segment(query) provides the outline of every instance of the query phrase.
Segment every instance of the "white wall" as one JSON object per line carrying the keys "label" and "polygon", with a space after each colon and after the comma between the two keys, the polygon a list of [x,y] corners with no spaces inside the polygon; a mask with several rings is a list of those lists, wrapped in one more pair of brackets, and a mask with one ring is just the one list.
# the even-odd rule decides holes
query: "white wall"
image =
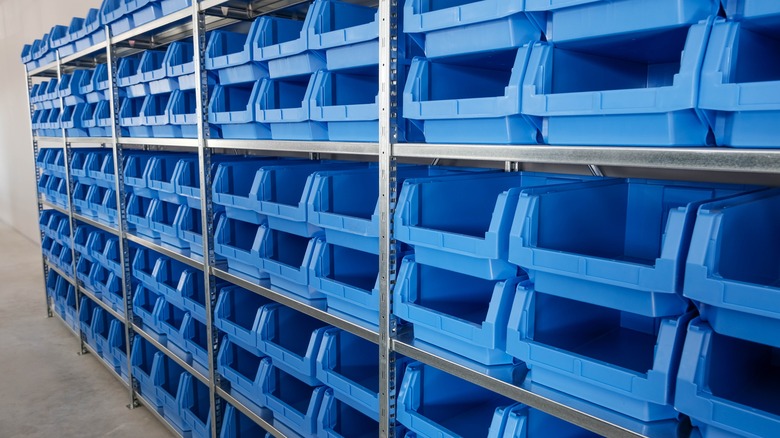
{"label": "white wall", "polygon": [[90,7],[99,7],[101,0],[0,0],[0,220],[10,225],[32,240],[38,240],[37,215],[35,200],[35,183],[29,117],[26,105],[24,69],[20,59],[21,47],[46,33],[56,24],[69,25],[72,16],[84,16]]}

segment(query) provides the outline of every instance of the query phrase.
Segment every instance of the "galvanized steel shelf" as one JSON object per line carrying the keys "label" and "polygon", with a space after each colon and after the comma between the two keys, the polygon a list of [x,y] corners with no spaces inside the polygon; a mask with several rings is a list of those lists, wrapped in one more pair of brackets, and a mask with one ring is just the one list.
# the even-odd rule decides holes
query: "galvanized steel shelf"
{"label": "galvanized steel shelf", "polygon": [[65,215],[69,215],[69,211],[57,205],[56,205],[42,199],[41,203],[45,209],[49,209],[57,211]]}
{"label": "galvanized steel shelf", "polygon": [[173,352],[164,345],[159,342],[146,332],[139,326],[133,322],[132,327],[134,332],[144,338],[148,342],[152,344],[155,348],[162,352],[168,357],[173,360],[186,371],[191,374],[206,386],[209,386],[209,379],[181,358],[173,353]]}
{"label": "galvanized steel shelf", "polygon": [[84,216],[78,213],[73,212],[73,216],[76,220],[91,226],[99,229],[115,236],[119,236],[120,235],[119,231],[115,228],[107,225],[103,223],[90,218]]}
{"label": "galvanized steel shelf", "polygon": [[107,312],[113,317],[120,321],[124,324],[126,321],[125,316],[116,311],[103,301],[97,294],[86,287],[79,281],[78,288],[80,293],[86,296],[91,300],[97,305]]}
{"label": "galvanized steel shelf", "polygon": [[172,249],[129,232],[125,234],[129,241],[169,257],[196,269],[203,270],[204,266],[203,262],[194,258],[189,255],[177,250]]}

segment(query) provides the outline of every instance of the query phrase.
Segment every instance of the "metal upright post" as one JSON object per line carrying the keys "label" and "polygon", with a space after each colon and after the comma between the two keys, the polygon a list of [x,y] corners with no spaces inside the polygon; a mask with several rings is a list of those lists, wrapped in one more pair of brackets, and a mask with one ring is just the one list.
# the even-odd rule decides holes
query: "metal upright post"
{"label": "metal upright post", "polygon": [[215,265],[213,210],[211,186],[212,181],[211,166],[211,151],[208,147],[209,129],[207,116],[208,88],[207,72],[204,63],[206,47],[206,20],[205,11],[201,10],[199,1],[193,1],[192,15],[194,51],[193,58],[195,73],[197,79],[196,106],[198,140],[199,178],[201,201],[201,220],[203,237],[204,289],[207,293],[206,300],[207,338],[209,342],[208,355],[209,371],[211,434],[214,438],[218,437],[221,426],[222,414],[221,416],[222,404],[217,393],[218,377],[216,370],[217,351],[219,344],[218,334],[214,327],[214,308],[217,300],[216,281],[212,274],[211,268]]}
{"label": "metal upright post", "polygon": [[117,229],[119,236],[120,263],[123,269],[122,278],[122,286],[125,320],[125,338],[130,402],[128,408],[133,409],[139,405],[136,394],[132,370],[132,361],[131,356],[134,339],[134,332],[132,327],[133,319],[132,290],[129,250],[126,230],[127,226],[126,203],[124,179],[124,158],[122,145],[118,142],[120,133],[118,111],[119,111],[118,92],[116,80],[117,70],[117,61],[111,36],[110,29],[107,25],[105,29],[107,45],[107,66],[109,89],[109,104],[112,117],[112,153],[114,162],[116,202],[117,208]]}
{"label": "metal upright post", "polygon": [[395,438],[396,392],[396,365],[395,354],[392,349],[392,343],[397,331],[397,321],[392,314],[392,293],[396,278],[396,247],[393,232],[393,218],[396,202],[396,163],[393,153],[393,144],[398,140],[398,131],[396,122],[397,112],[397,35],[398,29],[397,0],[380,0],[379,5],[379,171],[380,197],[380,286],[379,345],[380,437]]}
{"label": "metal upright post", "polygon": [[[30,135],[32,145],[33,161],[35,171],[36,193],[36,199],[39,224],[43,208],[40,191],[38,189],[38,184],[40,180],[41,174],[40,170],[37,165],[37,159],[40,151],[37,139],[32,128],[32,124],[35,108],[31,101],[32,83],[32,79],[27,70],[26,66],[24,66],[25,72],[25,78],[27,94],[27,104],[31,122]],[[46,302],[46,314],[49,318],[53,317],[51,306],[51,301],[45,286],[44,289],[44,294]],[[44,282],[48,277],[48,266],[42,253],[41,260]],[[39,236],[42,243],[44,238],[43,231],[39,227]]]}

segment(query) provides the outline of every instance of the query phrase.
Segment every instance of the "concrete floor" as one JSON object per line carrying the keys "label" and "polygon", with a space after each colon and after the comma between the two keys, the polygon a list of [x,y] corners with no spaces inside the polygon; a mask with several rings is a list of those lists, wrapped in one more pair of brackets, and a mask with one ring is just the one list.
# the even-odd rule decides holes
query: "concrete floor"
{"label": "concrete floor", "polygon": [[78,355],[78,341],[57,318],[46,318],[40,248],[4,224],[0,223],[0,352],[0,438],[32,437],[139,437],[150,438],[171,436],[165,427],[143,407],[130,411],[126,406],[129,401],[128,393],[112,375],[98,362],[99,358]]}

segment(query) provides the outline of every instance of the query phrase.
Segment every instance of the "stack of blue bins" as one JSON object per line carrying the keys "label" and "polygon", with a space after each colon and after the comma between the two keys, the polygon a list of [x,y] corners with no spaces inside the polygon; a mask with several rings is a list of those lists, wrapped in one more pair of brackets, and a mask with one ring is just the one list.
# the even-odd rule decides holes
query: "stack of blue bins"
{"label": "stack of blue bins", "polygon": [[599,436],[563,420],[511,400],[494,392],[422,363],[415,362],[407,365],[398,394],[397,415],[398,422],[409,430],[405,438],[428,437],[461,437],[516,438],[525,437],[530,438],[551,436],[560,437],[594,437]]}
{"label": "stack of blue bins", "polygon": [[432,2],[424,0],[405,0],[403,8],[403,33],[424,51],[424,55],[412,58],[403,92],[403,116],[423,131],[425,141],[429,143],[499,143],[532,144],[538,141],[537,128],[521,110],[521,89],[529,57],[529,43],[541,40],[542,33],[531,18],[523,12],[523,1],[477,0],[450,2]]}
{"label": "stack of blue bins", "polygon": [[45,210],[41,213],[40,222],[40,228],[43,233],[42,248],[43,253],[51,264],[59,268],[66,273],[72,273],[72,260],[70,234],[70,222],[68,216],[54,210]]}
{"label": "stack of blue bins", "polygon": [[400,319],[413,325],[415,344],[462,364],[497,377],[512,381],[514,359],[506,350],[506,329],[516,286],[525,279],[525,274],[508,260],[508,239],[516,205],[522,189],[531,187],[563,185],[580,181],[585,177],[524,172],[519,173],[474,172],[458,175],[448,175],[406,179],[402,187],[395,218],[395,235],[399,241],[411,247],[412,253],[402,259],[394,294],[394,312]]}
{"label": "stack of blue bins", "polygon": [[196,82],[193,60],[193,44],[186,42],[174,42],[164,51],[146,50],[140,57],[134,56],[123,58],[120,62],[117,75],[117,81],[120,91],[124,96],[120,104],[120,124],[123,136],[136,137],[195,138],[198,134],[196,115]]}
{"label": "stack of blue bins", "polygon": [[53,63],[57,58],[57,54],[62,58],[83,50],[105,41],[106,36],[102,23],[102,17],[99,11],[94,8],[90,9],[86,17],[74,17],[68,26],[57,25],[53,27],[49,33],[44,35],[42,39],[37,39],[31,44],[24,45],[21,56],[22,60],[28,71]]}
{"label": "stack of blue bins", "polygon": [[62,103],[59,97],[59,93],[58,89],[59,83],[58,79],[54,78],[48,81],[44,81],[32,87],[30,100],[34,107],[32,118],[32,128],[36,135],[40,136],[55,137],[61,137],[62,133],[60,121],[61,107]]}
{"label": "stack of blue bins", "polygon": [[182,436],[205,438],[210,436],[211,421],[210,414],[210,395],[208,387],[194,376],[186,371],[172,359],[165,355],[140,336],[136,336],[132,349],[131,358],[133,376],[138,382],[138,393],[144,400],[148,408],[155,411],[165,418],[174,429]]}
{"label": "stack of blue bins", "polygon": [[777,129],[774,122],[780,112],[780,67],[775,61],[780,50],[780,4],[750,0],[722,0],[727,19],[719,19],[714,23],[702,68],[699,107],[707,113],[718,146],[742,147],[777,147]]}
{"label": "stack of blue bins", "polygon": [[556,2],[531,0],[525,2],[525,11],[536,16],[544,29],[546,40],[528,47],[529,53],[522,88],[522,112],[533,118],[545,144],[559,145],[702,146],[715,144],[706,115],[698,106],[699,84],[703,59],[713,22],[721,6],[717,0],[666,0],[650,3],[641,0]]}
{"label": "stack of blue bins", "polygon": [[113,155],[110,150],[102,149],[79,149],[73,153],[70,172],[75,182],[72,194],[75,212],[81,215],[111,227],[117,227],[117,203],[115,187]]}
{"label": "stack of blue bins", "polygon": [[58,93],[63,103],[60,119],[61,128],[64,130],[67,137],[84,137],[89,136],[89,132],[87,128],[84,124],[85,120],[85,112],[88,108],[84,94],[84,87],[91,82],[92,75],[93,71],[80,69],[67,74],[62,75],[58,87]]}
{"label": "stack of blue bins", "polygon": [[127,155],[125,165],[125,179],[128,190],[127,211],[129,228],[139,236],[199,259],[203,257],[203,248],[201,224],[201,205],[197,157],[195,154],[166,153],[155,154],[139,152]]}
{"label": "stack of blue bins", "polygon": [[77,268],[77,278],[81,286],[91,292],[95,297],[120,314],[124,314],[124,303],[122,285],[123,270],[120,261],[120,253],[118,237],[87,225],[79,223],[74,234],[74,247],[78,255]]}
{"label": "stack of blue bins", "polygon": [[113,134],[112,126],[111,107],[107,64],[98,64],[94,70],[88,71],[89,72],[82,81],[80,88],[80,93],[84,98],[84,108],[82,112],[82,129],[86,130],[86,135],[90,137],[111,137]]}
{"label": "stack of blue bins", "polygon": [[[240,163],[222,163],[217,169],[212,188],[214,203],[225,209],[225,214],[219,219],[215,233],[215,253],[227,261],[228,271],[254,282],[270,279],[271,288],[294,299],[324,310],[326,304],[322,293],[310,287],[310,267],[319,243],[325,238],[323,230],[309,219],[309,203],[318,187],[314,185],[319,173],[327,171],[347,171],[366,168],[366,164],[356,163],[297,160],[286,160],[273,163],[260,160]],[[353,194],[365,187],[353,187]]]}
{"label": "stack of blue bins", "polygon": [[697,208],[708,201],[741,193],[750,187],[634,179],[607,179],[551,187],[527,189],[519,195],[508,243],[508,260],[528,273],[530,281],[520,282],[513,297],[506,342],[506,351],[529,367],[525,383],[549,388],[609,409],[642,423],[662,422],[674,419],[679,415],[674,408],[674,382],[687,326],[694,316],[689,301],[682,294],[683,273]]}
{"label": "stack of blue bins", "polygon": [[76,296],[75,287],[68,281],[52,270],[47,273],[46,284],[47,293],[51,299],[54,311],[61,317],[72,330],[78,332],[79,328],[78,316],[76,309]]}
{"label": "stack of blue bins", "polygon": [[226,286],[220,292],[215,311],[215,325],[224,335],[218,356],[218,372],[229,384],[230,394],[258,415],[272,415],[272,425],[289,436],[355,436],[348,434],[341,435],[337,431],[359,430],[378,431],[379,405],[378,346],[351,333],[328,326],[323,322],[237,286]]}
{"label": "stack of blue bins", "polygon": [[109,25],[112,36],[117,36],[129,30],[191,6],[191,0],[104,0],[100,9],[100,18],[103,25]]}
{"label": "stack of blue bins", "polygon": [[208,342],[206,326],[206,317],[204,281],[202,271],[145,248],[132,246],[131,261],[134,313],[142,330],[148,335],[164,345],[173,353],[189,364],[203,375],[208,375]]}
{"label": "stack of blue bins", "polygon": [[103,361],[111,368],[126,382],[128,381],[128,363],[125,338],[125,330],[124,323],[114,317],[98,305],[87,296],[83,296],[80,303],[79,312],[79,324],[86,343],[91,346],[98,358]]}
{"label": "stack of blue bins", "polygon": [[65,157],[64,150],[57,148],[41,148],[36,159],[36,165],[39,169],[40,175],[38,182],[38,190],[45,200],[61,208],[65,209],[69,209],[69,202],[67,194],[67,182],[65,178]]}
{"label": "stack of blue bins", "polygon": [[777,403],[777,389],[780,382],[780,365],[777,359],[780,347],[776,334],[780,323],[780,304],[778,288],[780,254],[777,249],[778,233],[776,222],[780,215],[780,190],[771,189],[704,204],[699,208],[686,265],[684,295],[694,301],[701,315],[689,325],[677,378],[675,407],[690,418],[704,436],[772,436],[780,430],[780,410]]}

